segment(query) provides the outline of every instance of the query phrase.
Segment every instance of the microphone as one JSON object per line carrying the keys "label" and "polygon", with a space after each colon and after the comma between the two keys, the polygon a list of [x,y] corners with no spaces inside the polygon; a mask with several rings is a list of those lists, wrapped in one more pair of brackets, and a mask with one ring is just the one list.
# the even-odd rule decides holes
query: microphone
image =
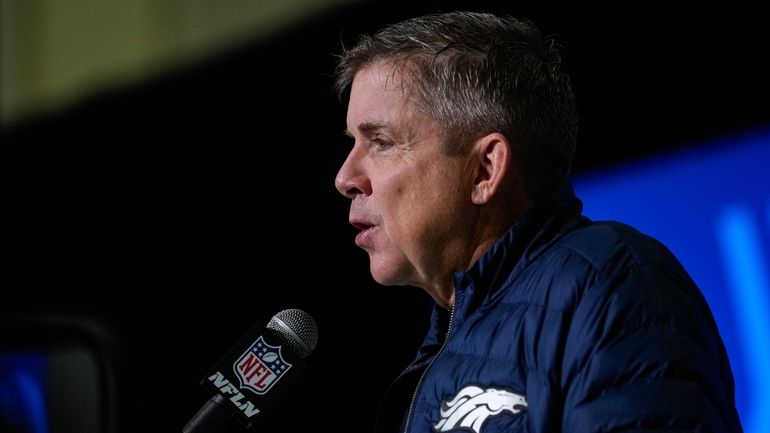
{"label": "microphone", "polygon": [[317,326],[311,316],[299,309],[286,309],[275,314],[265,327],[259,322],[217,363],[201,381],[201,385],[214,394],[183,429],[183,433],[214,433],[222,430],[230,418],[234,416],[248,429],[252,424],[252,420],[276,399],[305,369],[303,361],[315,348],[318,338]]}

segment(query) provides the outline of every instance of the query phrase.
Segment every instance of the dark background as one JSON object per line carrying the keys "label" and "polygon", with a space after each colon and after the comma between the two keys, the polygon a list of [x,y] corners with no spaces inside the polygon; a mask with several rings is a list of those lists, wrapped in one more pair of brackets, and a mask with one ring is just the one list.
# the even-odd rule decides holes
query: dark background
{"label": "dark background", "polygon": [[331,75],[340,43],[353,44],[358,34],[421,13],[467,9],[503,12],[534,21],[544,34],[555,34],[566,50],[566,67],[572,76],[581,115],[579,146],[574,171],[584,172],[770,124],[767,14],[757,8],[728,2],[682,5],[563,5],[552,2],[370,2],[341,7],[268,39],[127,91],[101,95],[62,114],[31,120],[2,132],[7,191],[5,197],[7,268],[2,314],[83,316],[98,320],[114,335],[118,380],[118,420],[122,431],[178,431],[208,397],[197,382],[256,320],[265,320],[283,308],[303,308],[317,320],[321,338],[305,377],[261,419],[254,431],[370,431],[380,397],[389,383],[410,360],[427,326],[428,297],[415,288],[377,286],[369,277],[367,255],[353,245],[354,229],[347,224],[347,201],[334,190],[333,179],[346,154],[345,107],[333,96]]}

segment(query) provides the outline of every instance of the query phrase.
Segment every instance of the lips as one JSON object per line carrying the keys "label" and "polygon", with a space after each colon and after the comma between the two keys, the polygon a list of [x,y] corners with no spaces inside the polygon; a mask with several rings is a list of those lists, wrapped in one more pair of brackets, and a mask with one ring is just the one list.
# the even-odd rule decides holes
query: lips
{"label": "lips", "polygon": [[373,233],[377,227],[369,221],[362,218],[355,218],[351,217],[349,221],[355,227],[360,231],[356,236],[355,241],[356,245],[360,247],[365,249],[369,248],[373,246],[373,239],[372,241]]}

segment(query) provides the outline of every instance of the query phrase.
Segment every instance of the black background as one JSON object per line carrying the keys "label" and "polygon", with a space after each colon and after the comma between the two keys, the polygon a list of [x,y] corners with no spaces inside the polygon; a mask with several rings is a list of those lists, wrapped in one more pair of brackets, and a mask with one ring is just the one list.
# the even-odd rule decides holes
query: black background
{"label": "black background", "polygon": [[770,124],[766,12],[733,2],[712,2],[690,7],[669,4],[565,5],[553,2],[367,2],[338,8],[276,36],[125,91],[101,95],[60,114],[31,120],[2,132],[6,171],[6,276],[2,314],[83,316],[99,320],[115,337],[118,378],[118,420],[122,431],[178,431],[208,397],[197,382],[257,320],[265,320],[283,308],[303,308],[317,320],[321,338],[305,377],[261,419],[254,431],[370,431],[382,392],[412,357],[427,326],[428,297],[415,288],[378,286],[370,279],[366,254],[353,246],[354,229],[347,224],[347,201],[334,190],[333,180],[350,144],[343,136],[345,108],[331,92],[334,57],[341,43],[352,44],[359,33],[421,13],[466,9],[503,12],[534,21],[544,34],[555,34],[566,49],[566,67],[572,76],[582,118],[575,172],[587,171]]}

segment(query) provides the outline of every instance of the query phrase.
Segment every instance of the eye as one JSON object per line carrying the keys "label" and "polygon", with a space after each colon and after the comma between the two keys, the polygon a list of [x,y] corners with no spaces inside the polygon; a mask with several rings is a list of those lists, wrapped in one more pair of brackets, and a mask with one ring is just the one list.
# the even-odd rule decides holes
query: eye
{"label": "eye", "polygon": [[387,150],[393,147],[393,143],[387,140],[380,138],[375,138],[371,140],[371,142],[377,149],[377,150],[382,151]]}

